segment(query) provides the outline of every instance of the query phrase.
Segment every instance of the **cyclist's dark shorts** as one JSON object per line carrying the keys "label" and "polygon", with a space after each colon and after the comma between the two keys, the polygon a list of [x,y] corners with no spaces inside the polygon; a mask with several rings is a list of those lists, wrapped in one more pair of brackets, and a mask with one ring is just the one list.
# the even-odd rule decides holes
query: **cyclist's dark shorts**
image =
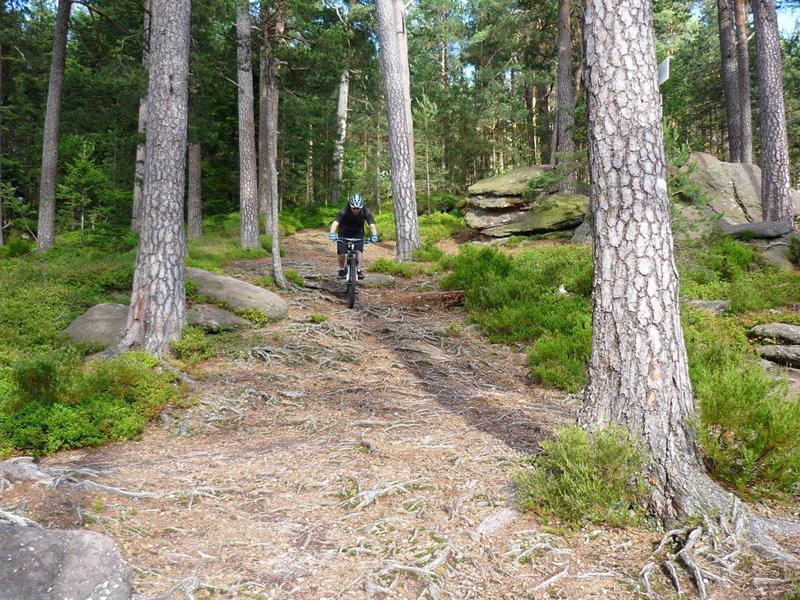
{"label": "cyclist's dark shorts", "polygon": [[[342,255],[347,254],[347,243],[341,240],[337,240],[337,254]],[[363,252],[364,248],[364,241],[362,240],[355,243],[355,250]],[[348,235],[344,237],[349,237]]]}

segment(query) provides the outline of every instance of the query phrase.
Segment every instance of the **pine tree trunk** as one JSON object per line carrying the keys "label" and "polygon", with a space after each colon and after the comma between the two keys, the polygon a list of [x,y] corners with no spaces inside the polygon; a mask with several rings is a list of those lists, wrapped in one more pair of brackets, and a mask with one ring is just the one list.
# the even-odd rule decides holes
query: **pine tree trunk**
{"label": "pine tree trunk", "polygon": [[349,86],[349,72],[346,67],[342,73],[340,80],[338,91],[337,114],[337,134],[334,146],[333,161],[331,172],[331,204],[336,205],[340,204],[341,185],[343,173],[344,148],[346,139],[348,108]]}
{"label": "pine tree trunk", "polygon": [[572,6],[572,0],[559,0],[558,31],[557,94],[557,119],[555,131],[557,152],[555,163],[560,167],[561,180],[559,184],[559,191],[563,193],[575,193],[577,189],[575,171],[571,164],[575,161],[570,155],[576,151],[572,136],[572,131],[574,123],[574,81],[571,70],[572,56],[572,36],[570,18]]}
{"label": "pine tree trunk", "polygon": [[790,187],[788,146],[783,94],[782,71],[782,60],[776,10],[774,0],[752,0],[751,4],[753,11],[757,45],[757,59],[756,64],[759,92],[762,183],[762,204],[765,221],[785,221],[794,223],[794,213],[790,197]]}
{"label": "pine tree trunk", "polygon": [[150,66],[148,90],[149,116],[146,137],[147,151],[140,237],[131,303],[126,330],[122,338],[111,350],[124,350],[137,346],[154,355],[161,356],[168,350],[169,342],[179,338],[186,319],[184,272],[185,245],[183,215],[188,109],[188,71],[190,12],[191,0],[171,0],[167,2],[153,2]]}
{"label": "pine tree trunk", "polygon": [[414,140],[410,96],[410,84],[403,0],[376,0],[377,25],[380,44],[380,60],[383,77],[387,112],[390,168],[392,177],[393,199],[395,215],[398,260],[410,260],[414,249],[420,245],[416,200]]}
{"label": "pine tree trunk", "polygon": [[[278,77],[279,62],[274,53],[273,41],[270,35],[269,24],[265,21],[263,33],[264,40],[266,89],[264,130],[262,140],[265,145],[265,163],[264,167],[266,178],[268,206],[268,234],[272,239],[271,247],[273,275],[276,285],[283,289],[289,287],[283,272],[280,249],[278,171],[277,163],[279,102]],[[284,22],[282,12],[283,7],[279,3],[274,16],[274,42],[278,42],[284,31]]]}
{"label": "pine tree trunk", "polygon": [[740,113],[741,107],[736,49],[736,40],[734,30],[734,19],[733,4],[735,0],[717,0],[721,61],[723,84],[725,101],[726,121],[728,136],[729,156],[730,162],[742,162],[742,137],[741,132],[742,118]]}
{"label": "pine tree trunk", "polygon": [[[131,229],[140,230],[141,208],[145,175],[145,139],[147,127],[148,104],[147,99],[147,88],[140,97],[138,121],[138,131],[139,139],[136,150]],[[144,17],[142,63],[145,71],[149,71],[150,30],[151,10],[151,0],[144,0]]]}
{"label": "pine tree trunk", "polygon": [[313,202],[314,196],[314,154],[313,150],[314,146],[313,127],[310,123],[309,128],[309,137],[307,146],[306,167],[306,180],[305,203],[306,206],[310,206]]}
{"label": "pine tree trunk", "polygon": [[188,149],[188,237],[191,239],[200,237],[202,234],[202,182],[201,159],[201,145],[198,143],[190,143]]}
{"label": "pine tree trunk", "polygon": [[741,163],[751,164],[753,160],[752,139],[752,115],[750,89],[750,73],[748,43],[748,32],[746,10],[747,0],[734,0],[737,37],[737,68],[739,99],[739,113],[741,121],[740,131],[741,135]]}
{"label": "pine tree trunk", "polygon": [[[4,71],[4,62],[3,47],[0,42],[0,157],[3,157],[3,143],[4,139],[3,135],[4,99],[3,81]],[[3,182],[3,167],[2,160],[0,160],[0,246],[4,246],[4,222],[2,186]],[[0,23],[4,23],[4,2],[0,1]]]}
{"label": "pine tree trunk", "polygon": [[67,41],[72,0],[59,0],[54,33],[43,142],[37,235],[37,249],[42,252],[52,247],[55,239],[55,201],[58,157],[60,115],[62,99]]}
{"label": "pine tree trunk", "polygon": [[256,158],[255,129],[251,43],[251,21],[249,0],[238,0],[236,26],[237,30],[238,100],[240,187],[240,246],[247,249],[261,248],[259,233],[259,208]]}
{"label": "pine tree trunk", "polygon": [[549,121],[549,96],[547,86],[539,83],[536,87],[536,95],[535,100],[537,112],[537,131],[538,143],[540,151],[540,165],[547,165],[551,163],[551,146],[552,136]]}
{"label": "pine tree trunk", "polygon": [[268,84],[269,78],[269,59],[268,54],[270,39],[269,32],[270,22],[268,0],[262,0],[260,10],[262,45],[259,63],[260,68],[259,77],[259,97],[258,164],[259,168],[258,173],[259,211],[264,218],[264,234],[269,235],[271,228],[271,211],[270,207],[267,165],[268,147],[268,106],[270,101]]}
{"label": "pine tree trunk", "polygon": [[527,140],[528,150],[532,157],[532,162],[535,163],[536,159],[536,150],[537,148],[535,130],[536,124],[536,118],[534,110],[534,98],[533,87],[530,83],[525,86],[525,101],[527,113],[526,124]]}
{"label": "pine tree trunk", "polygon": [[695,411],[679,314],[677,270],[674,262],[661,124],[655,46],[649,0],[630,0],[609,10],[605,0],[586,0],[584,22],[589,145],[594,266],[592,350],[585,401],[578,421],[590,430],[616,422],[641,436],[653,459],[647,475],[653,487],[651,512],[665,522],[706,512],[710,507],[724,507],[729,496],[705,475],[691,425]]}
{"label": "pine tree trunk", "polygon": [[[449,44],[447,39],[443,39],[439,42],[441,46],[439,54],[440,83],[443,95],[446,95],[449,89],[449,79],[448,75],[449,71],[448,62],[448,46]],[[442,171],[445,172],[449,163],[450,141],[450,118],[445,114],[442,123],[442,144],[441,167]]]}

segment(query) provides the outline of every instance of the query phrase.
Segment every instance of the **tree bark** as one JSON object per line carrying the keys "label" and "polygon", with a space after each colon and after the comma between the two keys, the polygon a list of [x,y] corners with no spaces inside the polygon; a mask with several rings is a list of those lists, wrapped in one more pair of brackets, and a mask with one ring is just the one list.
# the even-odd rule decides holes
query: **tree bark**
{"label": "tree bark", "polygon": [[532,161],[536,162],[536,152],[537,148],[536,139],[536,116],[534,111],[535,105],[533,87],[530,83],[525,86],[525,101],[527,113],[526,124],[528,150],[532,156]]}
{"label": "tree bark", "polygon": [[551,163],[551,144],[552,136],[549,123],[549,93],[546,85],[542,84],[537,84],[535,101],[537,113],[537,124],[538,144],[540,151],[540,164],[547,165]]}
{"label": "tree bark", "polygon": [[202,192],[201,157],[201,145],[198,143],[191,143],[188,147],[188,235],[190,239],[201,237],[202,233]]}
{"label": "tree bark", "polygon": [[238,0],[236,25],[237,33],[238,97],[240,186],[240,247],[247,249],[261,248],[259,233],[259,209],[255,135],[255,125],[251,44],[251,28],[252,24],[249,0]]}
{"label": "tree bark", "polygon": [[420,240],[416,202],[414,141],[410,94],[410,79],[408,62],[407,33],[405,27],[403,0],[376,0],[376,8],[381,68],[383,76],[387,110],[389,154],[395,212],[397,259],[410,261],[414,249],[420,246]]}
{"label": "tree bark", "polygon": [[651,512],[665,523],[725,506],[730,496],[706,476],[691,426],[695,412],[679,313],[677,273],[674,260],[668,201],[651,8],[649,0],[630,0],[609,10],[605,0],[586,0],[584,22],[589,145],[594,264],[592,349],[588,383],[579,422],[591,430],[616,422],[640,435],[652,458],[647,475],[652,485]]}
{"label": "tree bark", "polygon": [[757,59],[756,64],[759,92],[762,183],[762,204],[765,221],[785,221],[794,223],[794,213],[789,193],[790,189],[788,146],[783,94],[782,71],[782,60],[776,10],[774,0],[752,0],[751,4],[753,11],[757,45]]}
{"label": "tree bark", "polygon": [[[140,98],[138,121],[138,130],[139,140],[136,150],[131,229],[140,230],[141,208],[145,175],[145,154],[146,150],[145,141],[147,126],[148,105],[147,100],[147,87]],[[151,7],[151,0],[144,0],[144,14],[142,64],[146,72],[149,70],[150,33]]]}
{"label": "tree bark", "polygon": [[67,41],[72,0],[59,0],[54,33],[43,142],[37,235],[37,249],[42,252],[52,247],[55,239],[55,202],[59,137],[60,115],[62,99]]}
{"label": "tree bark", "polygon": [[[263,42],[262,75],[265,79],[265,95],[263,101],[264,118],[261,139],[264,146],[265,161],[262,165],[267,188],[268,213],[267,226],[267,235],[271,236],[271,247],[273,275],[276,285],[286,290],[289,286],[283,272],[280,250],[278,171],[277,164],[279,103],[279,94],[277,77],[280,63],[274,51],[269,19],[265,19],[262,25]],[[283,6],[279,3],[273,18],[273,31],[276,44],[284,32]],[[261,5],[266,16],[265,1]]]}
{"label": "tree bark", "polygon": [[186,309],[184,275],[185,243],[183,224],[183,215],[188,109],[188,71],[190,12],[190,0],[153,1],[150,66],[148,90],[149,114],[146,136],[147,151],[140,237],[132,295],[126,330],[121,339],[108,352],[115,353],[137,346],[154,355],[161,356],[168,350],[169,342],[178,339],[186,320]]}
{"label": "tree bark", "polygon": [[340,78],[338,91],[337,114],[337,135],[335,140],[333,158],[333,163],[331,171],[331,204],[336,205],[340,204],[341,185],[343,174],[344,149],[346,138],[348,110],[349,86],[349,71],[346,66]]}
{"label": "tree bark", "polygon": [[268,85],[269,77],[269,61],[268,52],[270,40],[269,32],[270,20],[268,5],[268,0],[262,0],[260,10],[262,45],[259,63],[259,118],[258,141],[258,179],[259,211],[264,220],[264,232],[268,235],[271,230],[271,211],[270,207],[267,165],[268,147],[267,139],[268,135],[268,107],[270,102]]}
{"label": "tree bark", "polygon": [[[3,103],[4,99],[3,88],[3,72],[4,62],[3,47],[0,42],[0,246],[4,246],[4,240],[3,197],[2,193],[3,175],[3,165],[2,161],[3,151],[3,112],[4,108]],[[4,2],[0,0],[0,24],[4,23]]]}
{"label": "tree bark", "polygon": [[559,170],[561,177],[558,190],[563,193],[575,193],[577,189],[576,175],[573,167],[574,159],[568,156],[575,152],[575,147],[572,136],[572,131],[574,123],[574,81],[571,70],[572,56],[572,36],[570,20],[572,5],[572,0],[559,0],[558,27],[557,90],[557,119],[555,131],[557,153],[555,159],[556,165],[561,167]]}
{"label": "tree bark", "polygon": [[741,121],[740,133],[741,137],[741,163],[751,164],[753,160],[752,145],[752,117],[750,87],[750,73],[748,43],[748,32],[746,10],[747,0],[734,0],[737,38],[737,68],[739,99],[739,113]]}
{"label": "tree bark", "polygon": [[729,162],[742,162],[742,139],[741,128],[742,124],[741,107],[736,49],[736,40],[734,30],[733,0],[717,0],[722,77],[725,101],[726,122],[728,134]]}

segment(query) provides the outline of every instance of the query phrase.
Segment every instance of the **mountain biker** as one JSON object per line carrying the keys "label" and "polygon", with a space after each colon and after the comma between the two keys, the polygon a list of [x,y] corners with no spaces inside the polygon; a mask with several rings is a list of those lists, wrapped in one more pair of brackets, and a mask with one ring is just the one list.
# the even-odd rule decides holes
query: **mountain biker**
{"label": "mountain biker", "polygon": [[[341,279],[345,277],[345,272],[344,268],[347,250],[346,243],[338,239],[337,230],[341,237],[364,239],[364,223],[368,222],[371,232],[370,242],[378,242],[378,234],[374,218],[370,210],[364,206],[363,196],[357,193],[350,196],[348,204],[342,208],[331,224],[329,238],[334,241],[338,240],[337,245],[338,262],[339,266],[338,277]],[[356,242],[356,252],[358,264],[360,265],[364,246],[364,241]],[[364,279],[364,272],[358,268],[358,279]]]}

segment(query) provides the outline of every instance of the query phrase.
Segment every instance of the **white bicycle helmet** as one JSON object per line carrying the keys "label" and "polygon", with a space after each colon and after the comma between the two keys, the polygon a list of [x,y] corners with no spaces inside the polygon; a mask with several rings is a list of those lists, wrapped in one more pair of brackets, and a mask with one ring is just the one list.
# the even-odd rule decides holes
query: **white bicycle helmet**
{"label": "white bicycle helmet", "polygon": [[349,203],[350,207],[360,209],[364,207],[364,201],[363,197],[359,194],[352,194],[349,199]]}

